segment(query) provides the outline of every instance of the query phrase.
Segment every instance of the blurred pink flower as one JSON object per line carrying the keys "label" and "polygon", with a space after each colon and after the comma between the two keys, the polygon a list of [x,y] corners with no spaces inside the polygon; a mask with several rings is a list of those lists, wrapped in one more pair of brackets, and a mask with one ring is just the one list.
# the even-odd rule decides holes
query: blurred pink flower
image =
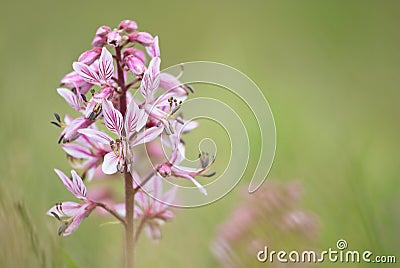
{"label": "blurred pink flower", "polygon": [[[280,183],[271,181],[267,181],[262,187],[254,193],[250,194],[247,191],[247,187],[243,187],[242,195],[243,199],[233,210],[228,218],[217,227],[216,236],[211,246],[212,251],[218,262],[221,267],[250,267],[257,264],[256,254],[266,246],[272,250],[280,250],[285,249],[296,250],[312,247],[315,243],[318,236],[318,217],[313,213],[303,210],[300,205],[301,197],[301,190],[298,182]],[[286,267],[284,263],[272,263],[273,267]],[[293,264],[294,267],[302,266],[302,264]]]}

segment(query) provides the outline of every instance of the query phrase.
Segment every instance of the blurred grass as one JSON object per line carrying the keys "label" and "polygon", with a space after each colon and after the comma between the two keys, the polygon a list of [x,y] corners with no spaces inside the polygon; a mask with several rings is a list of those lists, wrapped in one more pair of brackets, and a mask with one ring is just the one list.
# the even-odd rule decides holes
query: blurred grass
{"label": "blurred grass", "polygon": [[[138,20],[140,29],[160,36],[163,68],[181,62],[195,60],[211,60],[231,65],[249,75],[261,88],[269,101],[276,120],[278,141],[276,158],[269,179],[281,180],[300,179],[305,189],[305,201],[308,207],[319,215],[322,223],[321,248],[334,247],[337,240],[343,238],[347,240],[351,249],[368,249],[377,254],[395,254],[399,252],[400,236],[398,231],[400,198],[399,191],[399,126],[400,38],[398,30],[400,21],[400,5],[398,1],[209,1],[194,2],[174,1],[163,2],[149,1],[97,1],[89,4],[74,0],[69,2],[49,1],[18,1],[3,3],[1,8],[0,77],[0,106],[1,118],[0,147],[2,151],[0,166],[2,188],[17,200],[24,203],[32,218],[41,245],[49,244],[48,231],[57,229],[55,221],[44,216],[44,212],[55,202],[71,198],[51,170],[55,167],[68,170],[64,155],[56,143],[60,131],[49,124],[54,111],[64,114],[71,111],[55,91],[61,77],[71,70],[71,64],[83,50],[88,49],[95,30],[101,24],[116,26],[120,20],[127,18]],[[175,222],[164,225],[164,239],[156,246],[145,239],[141,239],[138,257],[139,267],[215,267],[209,248],[216,224],[224,218],[237,200],[235,191],[220,201],[204,208],[180,211]],[[66,254],[64,258],[79,267],[113,267],[120,262],[122,242],[120,226],[99,226],[103,220],[90,217],[73,236],[56,240]],[[17,233],[13,239],[29,242],[29,238]],[[336,267],[340,264],[326,264],[322,267]],[[7,244],[1,243],[1,252],[7,248]],[[22,249],[29,255],[29,247]],[[364,267],[360,264],[351,267]]]}

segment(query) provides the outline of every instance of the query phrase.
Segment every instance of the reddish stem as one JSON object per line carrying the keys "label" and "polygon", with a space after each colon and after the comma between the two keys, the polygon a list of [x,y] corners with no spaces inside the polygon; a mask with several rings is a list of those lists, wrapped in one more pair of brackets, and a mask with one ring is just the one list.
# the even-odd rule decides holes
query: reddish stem
{"label": "reddish stem", "polygon": [[[133,183],[133,179],[129,171],[125,168],[124,174],[125,200],[125,216],[126,214],[125,221],[125,267],[130,268],[134,268],[134,198]],[[121,87],[121,94],[119,98],[119,109],[121,113],[125,117],[127,106],[126,94],[127,88],[125,84],[124,72],[123,71],[122,66],[121,47],[116,47],[116,55],[115,55],[117,70],[118,79],[117,80],[118,85]]]}

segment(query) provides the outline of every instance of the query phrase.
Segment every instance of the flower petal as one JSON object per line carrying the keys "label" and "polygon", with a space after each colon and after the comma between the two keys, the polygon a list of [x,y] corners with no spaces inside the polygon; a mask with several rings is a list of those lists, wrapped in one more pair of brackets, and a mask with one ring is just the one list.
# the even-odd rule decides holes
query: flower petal
{"label": "flower petal", "polygon": [[131,146],[135,146],[137,145],[146,143],[151,141],[161,134],[164,128],[162,124],[161,125],[157,127],[153,127],[144,130],[137,135],[132,142]]}
{"label": "flower petal", "polygon": [[143,77],[140,87],[141,94],[145,97],[146,101],[148,102],[152,101],[153,96],[159,85],[160,81],[160,76],[159,78],[160,70],[160,58],[158,57],[154,57],[150,62],[148,68],[144,74]]}
{"label": "flower petal", "polygon": [[71,179],[68,177],[61,171],[57,169],[54,169],[54,170],[57,174],[65,186],[71,193],[75,195],[75,187]]}
{"label": "flower petal", "polygon": [[56,216],[57,214],[58,218],[65,217],[73,217],[78,214],[81,207],[81,204],[80,204],[73,202],[61,202],[63,203],[58,203],[55,205],[49,210],[48,210],[46,214],[57,218]]}
{"label": "flower petal", "polygon": [[74,93],[70,90],[66,88],[58,88],[57,90],[58,94],[62,96],[71,107],[77,111],[81,110],[80,109],[80,106],[76,94]]}
{"label": "flower petal", "polygon": [[104,160],[102,166],[102,171],[106,174],[110,175],[116,173],[118,169],[117,170],[118,162],[119,160],[117,155],[113,152],[109,152],[111,153],[107,153],[104,157]]}
{"label": "flower petal", "polygon": [[187,174],[182,173],[178,175],[180,176],[179,177],[185,178],[191,181],[199,190],[202,194],[207,195],[207,192],[205,188],[191,176]]}
{"label": "flower petal", "polygon": [[136,128],[137,122],[139,118],[140,113],[139,108],[134,99],[132,99],[128,106],[125,117],[125,131],[127,132],[126,136],[130,137],[129,136],[131,133],[136,132]]}
{"label": "flower petal", "polygon": [[69,155],[75,158],[82,159],[86,159],[92,156],[92,152],[87,148],[79,144],[67,143],[66,144],[62,144],[62,147],[65,152]]}
{"label": "flower petal", "polygon": [[144,109],[140,109],[138,113],[138,121],[136,127],[136,132],[138,132],[146,125],[148,118],[149,115],[148,115]]}
{"label": "flower petal", "polygon": [[75,188],[75,192],[74,194],[77,198],[85,200],[86,198],[87,191],[86,187],[83,182],[81,178],[76,172],[75,170],[71,170],[72,180],[73,183]]}
{"label": "flower petal", "polygon": [[93,141],[98,142],[104,144],[110,145],[110,142],[114,140],[113,139],[103,132],[93,129],[85,128],[87,129],[82,129],[78,130],[78,132],[92,139]]}
{"label": "flower petal", "polygon": [[113,104],[108,100],[104,99],[102,103],[104,122],[107,128],[111,131],[118,134],[120,138],[122,135],[123,123],[123,119],[122,115],[118,110],[114,108]]}
{"label": "flower petal", "polygon": [[155,36],[153,42],[150,46],[146,46],[146,50],[149,55],[153,58],[156,57],[160,57],[160,53],[159,44],[158,36]]}
{"label": "flower petal", "polygon": [[63,230],[61,229],[62,232],[61,232],[63,236],[67,236],[74,232],[78,227],[83,220],[90,215],[90,214],[96,207],[95,205],[91,204],[84,204],[79,211],[79,213],[75,216],[70,224]]}
{"label": "flower petal", "polygon": [[98,74],[89,66],[83,63],[79,62],[74,62],[73,64],[73,68],[75,72],[76,72],[87,82],[92,84],[96,84],[100,85],[101,84]]}
{"label": "flower petal", "polygon": [[99,60],[99,75],[100,81],[104,84],[105,84],[109,81],[110,81],[114,73],[113,59],[111,53],[104,47],[103,46],[102,51]]}

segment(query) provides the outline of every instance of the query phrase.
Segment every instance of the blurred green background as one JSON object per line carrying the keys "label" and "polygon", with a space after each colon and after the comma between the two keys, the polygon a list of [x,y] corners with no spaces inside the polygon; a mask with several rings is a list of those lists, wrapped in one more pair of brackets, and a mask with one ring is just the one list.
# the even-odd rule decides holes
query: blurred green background
{"label": "blurred green background", "polygon": [[[304,189],[304,207],[320,217],[320,235],[317,245],[319,249],[334,248],[338,239],[345,238],[351,249],[370,250],[376,254],[391,255],[400,253],[400,183],[399,178],[400,52],[400,1],[116,1],[66,1],[10,1],[2,3],[0,21],[0,101],[1,123],[0,199],[3,207],[0,246],[2,267],[13,266],[6,260],[13,259],[21,267],[40,267],[44,257],[49,267],[119,267],[122,253],[122,228],[117,225],[98,226],[109,220],[92,217],[84,222],[76,233],[66,238],[56,237],[57,222],[43,214],[54,202],[72,199],[52,170],[55,166],[65,171],[69,169],[65,156],[57,144],[59,129],[49,124],[54,111],[64,114],[71,111],[55,91],[62,76],[71,70],[71,65],[83,50],[89,49],[95,31],[100,24],[116,27],[122,19],[136,19],[141,30],[159,35],[163,67],[191,60],[207,60],[225,63],[239,69],[255,81],[267,97],[275,117],[277,132],[277,153],[268,180],[285,181],[299,178]],[[177,211],[176,220],[164,226],[162,239],[157,245],[142,237],[137,256],[138,267],[217,267],[209,247],[218,223],[227,217],[239,198],[236,190],[216,203],[202,208]],[[337,267],[341,264],[323,263],[321,267]],[[31,216],[27,221],[21,207]],[[351,267],[363,267],[367,264],[351,264]],[[397,267],[387,264],[383,267]]]}

